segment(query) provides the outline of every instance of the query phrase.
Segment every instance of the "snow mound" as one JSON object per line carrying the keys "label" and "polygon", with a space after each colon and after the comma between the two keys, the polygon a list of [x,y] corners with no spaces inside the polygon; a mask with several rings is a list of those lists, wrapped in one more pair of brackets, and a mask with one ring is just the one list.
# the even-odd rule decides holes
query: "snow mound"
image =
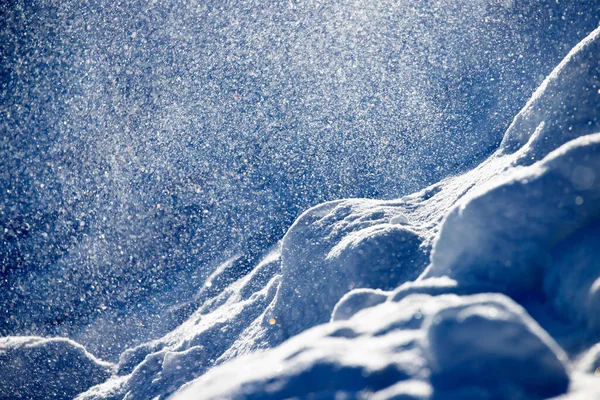
{"label": "snow mound", "polygon": [[445,390],[462,390],[466,387],[477,386],[495,398],[545,398],[566,392],[569,382],[569,378],[565,366],[568,362],[567,357],[554,341],[518,306],[502,297],[486,295],[482,301],[458,305],[444,309],[428,320],[427,333],[427,340],[429,347],[429,363],[431,370],[431,381],[435,387]]}
{"label": "snow mound", "polygon": [[385,292],[378,289],[356,289],[345,294],[335,306],[331,318],[332,321],[346,320],[350,318],[360,310],[377,305],[387,300],[388,297]]}
{"label": "snow mound", "polygon": [[[176,395],[173,399],[278,399],[292,397],[331,398],[338,396],[345,398],[429,398],[431,394],[454,396],[475,392],[502,399],[521,398],[542,398],[539,394],[552,395],[563,393],[569,383],[565,355],[547,334],[516,304],[502,295],[444,296],[411,295],[399,302],[387,302],[365,311],[349,320],[315,327],[268,352],[253,355],[214,369]],[[511,352],[502,351],[509,344]]]}
{"label": "snow mound", "polygon": [[357,199],[326,203],[306,211],[292,226],[283,239],[282,252],[282,283],[272,312],[285,328],[286,334],[290,336],[319,323],[327,322],[337,301],[352,288],[378,288],[390,290],[406,281],[415,279],[427,264],[427,254],[421,247],[423,239],[415,229],[410,226],[402,208],[381,202]]}
{"label": "snow mound", "polygon": [[79,393],[103,381],[110,376],[112,365],[97,359],[86,351],[82,346],[70,340],[62,338],[20,337],[2,337],[0,343],[0,399],[71,399]]}
{"label": "snow mound", "polygon": [[438,238],[432,251],[432,263],[423,277],[448,275],[463,280],[477,280],[492,281],[500,285],[499,290],[516,294],[538,286],[543,278],[548,261],[546,254],[559,242],[592,221],[599,215],[600,177],[599,145],[600,135],[590,135],[599,131],[600,99],[600,31],[596,30],[572,50],[544,82],[513,122],[506,134],[498,156],[511,152],[514,158],[506,157],[514,165],[531,165],[525,168],[516,167],[461,199],[445,218]]}
{"label": "snow mound", "polygon": [[591,222],[600,215],[600,184],[594,184],[583,189],[576,186],[573,176],[583,168],[600,176],[600,133],[576,139],[562,146],[537,163],[527,167],[516,168],[482,188],[461,199],[446,217],[432,251],[431,265],[422,277],[448,276],[462,282],[480,281],[493,283],[498,290],[517,296],[539,287],[548,266],[547,253],[559,242]]}

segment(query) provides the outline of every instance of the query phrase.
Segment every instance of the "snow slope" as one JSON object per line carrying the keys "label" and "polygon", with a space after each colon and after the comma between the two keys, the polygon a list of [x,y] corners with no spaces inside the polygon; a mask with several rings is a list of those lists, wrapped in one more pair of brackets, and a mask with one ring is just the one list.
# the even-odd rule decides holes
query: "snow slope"
{"label": "snow slope", "polygon": [[[115,365],[98,360],[78,344],[65,338],[11,337],[0,339],[0,398],[157,399],[282,398],[513,399],[596,399],[600,392],[600,300],[600,152],[600,28],[575,47],[542,84],[510,125],[498,150],[473,169],[396,200],[345,199],[323,203],[304,212],[278,242],[246,276],[239,275],[249,262],[235,252],[206,277],[195,296],[168,309],[165,320],[188,319],[164,336],[123,351]],[[70,263],[64,259],[55,269],[34,279],[52,278],[55,285]],[[39,297],[60,296],[60,290],[39,293]],[[110,323],[105,321],[98,331],[111,332]],[[57,298],[59,309],[70,304]]]}
{"label": "snow slope", "polygon": [[291,226],[284,238],[250,273],[219,292],[211,291],[212,283],[232,279],[231,262],[221,265],[208,280],[201,305],[186,322],[162,338],[124,352],[112,378],[80,395],[78,399],[157,398],[190,399],[247,398],[272,398],[523,399],[561,398],[592,399],[600,395],[600,353],[600,265],[597,244],[600,237],[600,78],[600,28],[575,47],[544,82],[514,120],[498,150],[474,170],[444,180],[417,193],[392,201],[352,199],[324,203],[307,211]]}
{"label": "snow slope", "polygon": [[[64,336],[83,344],[91,353],[114,362],[126,348],[161,337],[185,321],[203,301],[194,295],[219,265],[236,256],[237,273],[224,280],[236,280],[255,266],[264,252],[280,240],[304,209],[327,200],[352,197],[398,198],[421,189],[449,175],[461,173],[481,162],[496,149],[513,117],[557,62],[600,21],[600,0],[430,0],[418,3],[412,0],[211,0],[127,1],[95,0],[17,0],[0,2],[0,321],[0,335]],[[379,228],[371,240],[369,232],[350,238],[317,264],[362,262],[356,250],[375,240],[389,248],[405,240],[408,252],[428,233],[410,225]],[[417,255],[413,271],[393,277],[384,289],[416,276],[421,262]],[[358,285],[381,285],[370,275],[349,277]],[[331,297],[343,295],[349,285],[332,289]],[[323,309],[314,321],[325,321],[328,311]]]}

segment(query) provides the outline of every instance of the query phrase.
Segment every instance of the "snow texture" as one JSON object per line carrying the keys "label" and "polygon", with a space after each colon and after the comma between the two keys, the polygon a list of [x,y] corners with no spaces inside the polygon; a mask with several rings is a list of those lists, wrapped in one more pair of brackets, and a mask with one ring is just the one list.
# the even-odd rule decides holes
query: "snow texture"
{"label": "snow texture", "polygon": [[[451,173],[455,175],[392,201],[361,198],[327,201],[301,213],[280,241],[276,232],[292,211],[280,220],[271,215],[288,207],[286,194],[294,185],[280,184],[280,174],[267,175],[265,186],[242,186],[238,207],[227,201],[212,208],[196,203],[175,190],[155,195],[152,174],[165,171],[155,164],[148,180],[136,188],[149,188],[140,204],[126,196],[136,176],[123,172],[120,198],[132,210],[114,212],[115,221],[94,222],[79,213],[96,200],[64,205],[61,215],[80,215],[71,252],[45,248],[31,261],[21,247],[42,243],[43,232],[60,242],[66,234],[52,212],[29,229],[16,223],[5,229],[1,285],[9,289],[2,299],[2,313],[13,313],[1,328],[9,336],[0,339],[0,398],[76,398],[79,399],[593,399],[600,395],[600,27],[578,44],[544,81],[508,127],[501,142],[494,133],[503,127],[500,117],[487,109],[470,114],[478,123],[446,126],[465,103],[451,103],[441,127],[423,124],[441,155],[421,151],[423,169],[439,164],[445,172],[417,178],[421,187]],[[349,9],[318,7],[317,20],[350,18],[361,29],[344,33],[360,44],[362,30],[370,26],[361,18],[379,11],[355,2]],[[421,72],[418,62],[399,75],[419,81],[422,71],[453,80],[464,65],[457,62],[446,69],[431,51]],[[481,140],[471,150],[470,164],[461,168],[440,161],[454,143],[481,135]],[[513,88],[517,98],[523,87],[512,81],[495,87],[491,82],[452,95],[498,101],[492,94]],[[294,21],[296,7],[309,16],[312,4],[289,3],[284,15],[270,4],[260,11],[265,20],[282,14]],[[86,343],[86,347],[66,338],[13,336],[36,329],[47,333],[57,329]],[[356,81],[357,87],[347,87],[350,69],[338,69],[343,78],[335,82],[355,95],[374,82]],[[192,250],[211,269],[179,268]],[[232,230],[211,236],[220,223],[199,220],[198,215],[214,213]],[[438,110],[439,103],[424,105],[421,111],[415,103],[403,111],[415,112],[418,120]],[[126,288],[119,296],[133,299],[121,308],[106,292],[118,288],[121,277]],[[248,48],[270,57],[278,52],[248,36]],[[162,216],[150,230],[143,230],[148,203]],[[240,116],[249,113],[248,119],[261,118],[248,106],[225,126],[252,124]],[[302,115],[329,103],[331,96],[295,109]],[[303,75],[307,70],[294,70],[304,91],[318,77]],[[243,25],[254,16],[223,4]],[[222,77],[236,102],[244,95],[236,92],[235,78]],[[327,131],[317,123],[290,130],[299,136],[314,126],[317,135]],[[449,22],[463,14],[450,6],[439,8]],[[262,203],[252,195],[268,191],[281,202]],[[487,8],[472,4],[464,16],[486,16]],[[327,200],[335,192],[309,195],[293,207],[313,200]],[[156,247],[155,231],[179,239]],[[286,44],[285,55],[312,44],[301,41]],[[468,47],[468,38],[478,38],[479,29],[465,33],[457,50]],[[392,117],[395,110],[379,115],[387,129],[398,121]],[[435,134],[465,129],[447,143]],[[120,151],[133,154],[155,151],[154,145]],[[202,93],[224,112],[234,107],[216,102],[212,92]],[[115,364],[95,359],[85,348],[92,347]],[[502,2],[508,17],[520,9],[513,2]],[[372,99],[346,104],[353,109],[367,109]],[[344,115],[338,108],[322,108],[331,119]],[[297,67],[317,62],[317,55],[295,61]],[[306,181],[316,189],[327,172]],[[368,56],[355,60],[361,69],[369,70]],[[236,215],[258,216],[252,221],[231,221]],[[414,90],[425,92],[437,85],[424,82]],[[115,341],[104,348],[101,337],[110,333]],[[127,168],[128,164],[113,158],[112,168]],[[98,276],[105,276],[112,284],[96,286]],[[272,91],[292,90],[282,80]],[[107,232],[110,237],[100,246],[94,239]],[[176,187],[181,176],[173,170],[170,182]],[[146,271],[143,262],[164,259]],[[445,47],[441,37],[430,38],[435,45]],[[215,49],[218,59],[226,57],[224,48]],[[327,168],[316,157],[307,163]],[[42,232],[38,226],[53,226],[56,231]],[[141,242],[151,247],[148,254],[138,248]],[[71,269],[79,261],[92,268]],[[239,170],[255,161],[234,163]],[[191,108],[171,111],[192,115]],[[420,11],[404,9],[413,19]],[[44,330],[40,320],[57,327]],[[499,114],[517,111],[506,105]],[[106,261],[95,265],[92,254]],[[423,15],[424,22],[441,14]],[[369,171],[378,171],[379,165],[369,164]]]}
{"label": "snow texture", "polygon": [[543,398],[563,393],[568,388],[567,357],[553,340],[517,305],[505,296],[487,294],[470,296],[413,294],[397,302],[390,302],[365,310],[349,320],[318,326],[299,335],[267,353],[260,353],[235,361],[209,372],[177,395],[177,399],[261,398],[276,399],[314,395],[318,398],[333,398],[336,394],[343,398],[369,398],[410,396],[416,385],[396,385],[400,382],[420,382],[418,393],[409,398],[428,398],[433,391],[441,398],[492,398]]}

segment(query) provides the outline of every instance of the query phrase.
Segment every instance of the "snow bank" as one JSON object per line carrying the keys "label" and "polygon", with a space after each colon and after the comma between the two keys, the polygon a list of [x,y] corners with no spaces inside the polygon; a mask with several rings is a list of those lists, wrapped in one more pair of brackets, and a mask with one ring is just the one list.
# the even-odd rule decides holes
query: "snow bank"
{"label": "snow bank", "polygon": [[382,202],[363,200],[346,200],[327,203],[311,209],[304,213],[289,230],[283,240],[282,251],[282,282],[272,313],[281,323],[287,334],[291,336],[319,323],[327,322],[337,301],[352,288],[378,288],[390,290],[402,283],[416,278],[427,264],[427,254],[421,247],[423,239],[409,223],[401,207],[394,207]]}
{"label": "snow bank", "polygon": [[[233,358],[240,352],[246,352],[270,346],[270,340],[263,332],[269,325],[265,315],[265,310],[274,297],[279,283],[280,258],[278,246],[271,252],[246,276],[234,282],[221,292],[211,290],[212,285],[201,289],[199,294],[205,300],[187,321],[164,337],[144,344],[128,350],[121,355],[116,374],[106,382],[80,395],[77,399],[90,399],[153,398],[157,396],[167,396],[186,383],[201,375],[212,367]],[[207,282],[216,282],[229,278],[230,260],[217,269]]]}
{"label": "snow bank", "polygon": [[[510,153],[522,149],[516,163],[520,165],[528,165],[541,159],[561,145],[575,138],[600,131],[600,66],[598,62],[600,51],[600,43],[597,30],[577,45],[544,81],[514,120],[505,135],[501,147],[501,153]],[[588,185],[585,170],[577,179],[583,179],[579,186]]]}
{"label": "snow bank", "polygon": [[71,399],[86,389],[103,381],[110,376],[112,365],[97,359],[86,351],[82,346],[70,340],[62,338],[20,337],[5,337],[0,339],[0,399]]}
{"label": "snow bank", "polygon": [[[598,112],[597,90],[589,91],[597,77],[599,31],[594,32],[570,53],[541,87],[510,128],[501,149],[490,160],[465,175],[442,183],[435,188],[391,204],[358,200],[327,203],[306,212],[286,234],[282,255],[282,284],[274,311],[291,332],[319,322],[330,308],[330,302],[342,297],[332,316],[333,323],[302,334],[274,350],[215,369],[180,394],[182,398],[254,397],[325,396],[340,392],[354,396],[386,390],[386,396],[392,396],[393,384],[386,388],[363,381],[354,389],[350,363],[338,359],[365,350],[365,331],[370,331],[382,346],[390,332],[419,331],[408,362],[400,368],[389,360],[399,360],[399,344],[388,350],[389,361],[372,350],[360,368],[375,360],[394,371],[403,370],[406,376],[391,379],[428,382],[420,397],[441,395],[445,398],[546,398],[568,391],[570,370],[568,356],[524,310],[503,296],[487,294],[467,297],[463,294],[492,291],[505,293],[529,305],[546,297],[552,299],[548,305],[568,323],[582,322],[592,330],[597,322],[598,266],[592,245],[598,231],[595,224],[600,212],[600,184],[594,178],[600,174],[600,134],[593,135]],[[413,269],[416,249],[425,249],[433,232],[431,263],[415,283],[406,283],[392,293],[360,288],[340,297],[343,285],[352,290],[357,269],[376,264],[396,274],[418,271],[422,261]],[[357,246],[373,233],[384,232],[394,218],[414,234],[413,246],[400,246],[398,242],[411,243],[410,236],[391,245],[407,258],[395,257],[382,243],[366,250]],[[309,379],[313,368],[323,368],[330,378],[326,383]],[[431,299],[455,299],[431,312]],[[243,371],[238,381],[223,385],[224,376],[233,377],[233,371]],[[313,352],[307,364],[295,363],[295,356]],[[383,282],[365,282],[366,287],[389,289]],[[274,370],[257,372],[259,363],[273,365]],[[445,215],[436,234],[434,216]],[[399,301],[403,309],[390,312],[392,302]],[[352,342],[341,350],[332,341]],[[419,311],[410,312],[409,302],[418,304]],[[316,331],[327,345],[319,346]],[[390,326],[378,331],[382,320]],[[395,284],[412,278],[403,275]],[[371,374],[361,369],[360,376],[367,377]],[[565,108],[568,99],[574,106]]]}
{"label": "snow bank", "polygon": [[176,395],[173,399],[278,399],[291,397],[344,398],[428,398],[432,392],[447,399],[475,393],[497,399],[538,398],[563,393],[568,385],[566,356],[547,334],[516,304],[502,295],[444,296],[411,295],[398,302],[387,302],[365,311],[346,321],[323,325],[309,330],[270,351],[249,356],[214,369]]}

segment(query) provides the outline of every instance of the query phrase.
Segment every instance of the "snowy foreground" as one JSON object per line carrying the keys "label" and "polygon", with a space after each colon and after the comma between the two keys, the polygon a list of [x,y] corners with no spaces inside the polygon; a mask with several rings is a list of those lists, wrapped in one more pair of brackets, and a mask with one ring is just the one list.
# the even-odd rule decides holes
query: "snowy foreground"
{"label": "snowy foreground", "polygon": [[200,307],[185,323],[159,339],[125,351],[116,365],[101,362],[72,340],[9,336],[0,340],[0,374],[8,384],[0,386],[0,398],[161,399],[281,398],[512,399],[600,399],[600,327],[600,49],[600,28],[578,45],[543,83],[510,126],[499,149],[480,165],[465,174],[443,180],[423,191],[392,201],[353,199],[328,202],[308,210],[294,223],[278,247],[272,250],[249,274],[218,291],[235,273],[234,259],[215,270],[200,293]]}

